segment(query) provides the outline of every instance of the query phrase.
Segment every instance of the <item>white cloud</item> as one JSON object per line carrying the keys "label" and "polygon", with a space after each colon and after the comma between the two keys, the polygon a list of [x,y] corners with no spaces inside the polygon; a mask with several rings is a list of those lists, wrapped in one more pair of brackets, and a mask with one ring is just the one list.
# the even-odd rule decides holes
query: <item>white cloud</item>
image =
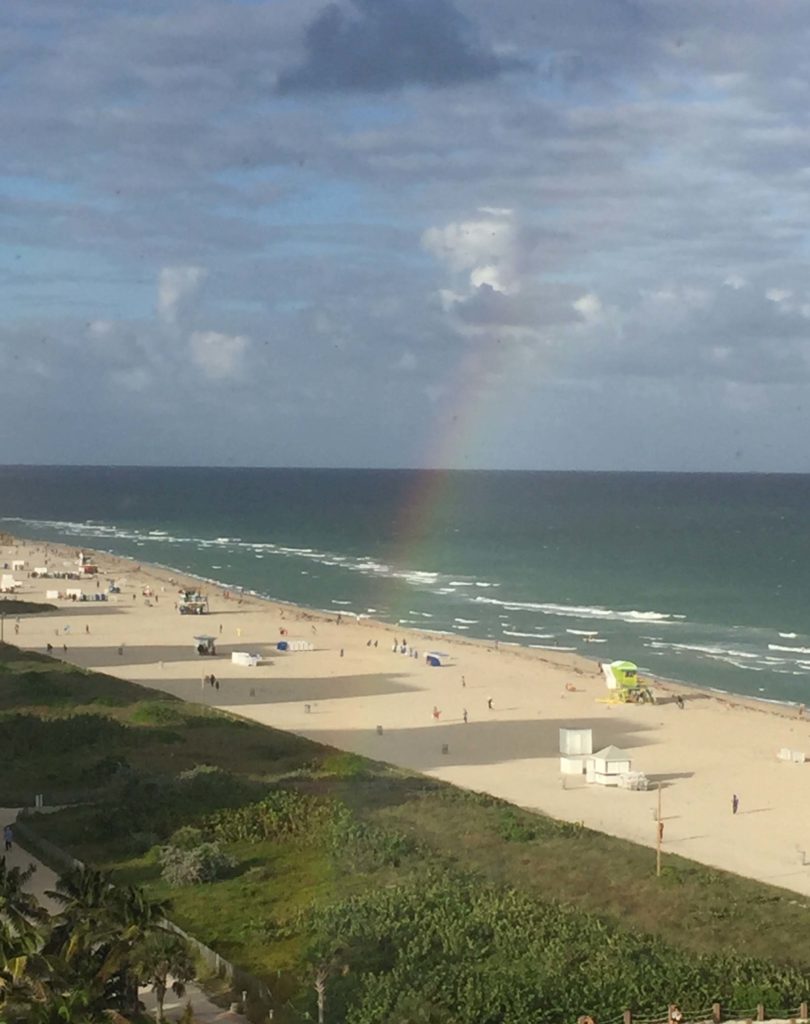
{"label": "white cloud", "polygon": [[723,284],[735,290],[739,290],[743,288],[747,285],[746,279],[740,275],[735,273],[732,273],[725,278]]}
{"label": "white cloud", "polygon": [[102,340],[109,337],[115,331],[115,325],[112,321],[106,320],[95,320],[90,322],[87,329],[90,336],[94,339]]}
{"label": "white cloud", "polygon": [[479,210],[483,217],[427,229],[422,236],[422,246],[445,263],[457,274],[467,274],[467,287],[474,290],[484,285],[504,294],[515,294],[520,288],[518,265],[519,261],[519,240],[512,210],[486,207]]}
{"label": "white cloud", "polygon": [[792,297],[792,291],[788,289],[770,288],[765,293],[766,298],[774,303],[779,304]]}
{"label": "white cloud", "polygon": [[160,270],[158,289],[158,315],[165,324],[175,324],[207,275],[206,269],[198,266],[167,266]]}
{"label": "white cloud", "polygon": [[573,307],[580,315],[587,324],[595,324],[601,322],[603,315],[603,306],[601,301],[597,295],[593,293],[587,293],[576,300],[572,303]]}
{"label": "white cloud", "polygon": [[212,331],[201,331],[190,334],[189,346],[192,361],[203,374],[211,380],[240,377],[243,367],[243,359],[249,345],[249,338],[239,335],[229,335]]}

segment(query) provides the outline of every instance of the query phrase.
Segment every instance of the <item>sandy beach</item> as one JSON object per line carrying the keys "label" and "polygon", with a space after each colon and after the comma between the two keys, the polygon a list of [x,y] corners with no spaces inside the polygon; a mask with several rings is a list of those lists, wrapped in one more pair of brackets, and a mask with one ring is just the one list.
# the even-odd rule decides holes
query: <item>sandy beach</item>
{"label": "sandy beach", "polygon": [[[559,728],[592,728],[594,751],[611,744],[628,751],[633,767],[661,786],[665,851],[810,895],[810,845],[804,821],[810,765],[778,761],[781,747],[810,753],[810,722],[791,708],[718,695],[669,684],[655,684],[657,705],[605,704],[606,689],[598,664],[577,656],[413,632],[365,619],[359,621],[226,592],[206,583],[210,615],[181,616],[175,607],[180,584],[198,585],[180,573],[98,553],[99,582],[29,578],[30,568],[45,565],[58,572],[76,566],[76,549],[23,541],[0,549],[0,563],[25,560],[18,598],[44,602],[48,590],[81,587],[91,597],[115,580],[122,591],[104,602],[57,600],[58,614],[4,619],[5,640],[42,653],[51,642],[54,656],[352,751],[414,770],[653,847],[657,793],[587,785],[583,777],[562,777],[559,768]],[[217,658],[199,657],[192,638],[200,632],[217,637]],[[231,651],[259,652],[262,662],[251,668],[231,664]],[[277,652],[279,639],[308,641],[315,650]],[[431,649],[447,653],[442,668],[428,667],[422,654]],[[418,659],[393,652],[391,647],[405,639],[420,651]],[[220,683],[218,691],[203,681],[213,671]],[[739,812],[732,814],[732,794],[739,795]],[[685,696],[683,710],[673,700],[676,692]]]}

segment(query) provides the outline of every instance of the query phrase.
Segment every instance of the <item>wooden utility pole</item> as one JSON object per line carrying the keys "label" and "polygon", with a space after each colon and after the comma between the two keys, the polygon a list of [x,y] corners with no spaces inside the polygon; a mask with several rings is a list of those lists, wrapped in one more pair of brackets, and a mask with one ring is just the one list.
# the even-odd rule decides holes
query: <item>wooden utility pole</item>
{"label": "wooden utility pole", "polygon": [[661,785],[659,781],[658,786],[658,800],[657,809],[656,832],[657,836],[656,849],[656,876],[660,878],[661,872],[661,850],[663,835],[663,828],[661,798]]}

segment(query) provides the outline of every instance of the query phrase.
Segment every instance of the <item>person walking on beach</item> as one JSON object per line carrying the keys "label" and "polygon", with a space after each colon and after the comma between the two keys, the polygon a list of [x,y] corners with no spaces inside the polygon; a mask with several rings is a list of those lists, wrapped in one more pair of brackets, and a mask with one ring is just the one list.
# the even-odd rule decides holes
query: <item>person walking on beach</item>
{"label": "person walking on beach", "polygon": [[487,701],[487,706],[489,710],[493,710],[493,698],[489,697]]}
{"label": "person walking on beach", "polygon": [[13,827],[8,823],[4,828],[3,832],[4,844],[4,848],[6,852],[11,851],[13,839]]}
{"label": "person walking on beach", "polygon": [[466,688],[466,679],[464,675],[462,675],[461,680],[461,682],[462,688]]}
{"label": "person walking on beach", "polygon": [[467,724],[468,720],[468,712],[466,708],[464,708],[463,711],[462,715],[464,724]]}
{"label": "person walking on beach", "polygon": [[735,792],[732,797],[732,812],[734,816],[738,813],[739,805],[739,797]]}

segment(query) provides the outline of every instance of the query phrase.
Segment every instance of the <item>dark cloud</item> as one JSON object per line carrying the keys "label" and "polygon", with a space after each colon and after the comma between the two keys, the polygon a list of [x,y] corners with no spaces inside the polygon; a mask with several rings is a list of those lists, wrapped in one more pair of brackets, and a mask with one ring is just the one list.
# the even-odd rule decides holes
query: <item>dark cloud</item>
{"label": "dark cloud", "polygon": [[385,92],[413,85],[436,87],[493,79],[505,71],[527,66],[523,61],[500,58],[478,40],[470,22],[460,14],[449,0],[353,0],[353,13],[332,2],[316,16],[305,31],[305,56],[300,64],[282,72],[277,80],[280,94],[316,92]]}

